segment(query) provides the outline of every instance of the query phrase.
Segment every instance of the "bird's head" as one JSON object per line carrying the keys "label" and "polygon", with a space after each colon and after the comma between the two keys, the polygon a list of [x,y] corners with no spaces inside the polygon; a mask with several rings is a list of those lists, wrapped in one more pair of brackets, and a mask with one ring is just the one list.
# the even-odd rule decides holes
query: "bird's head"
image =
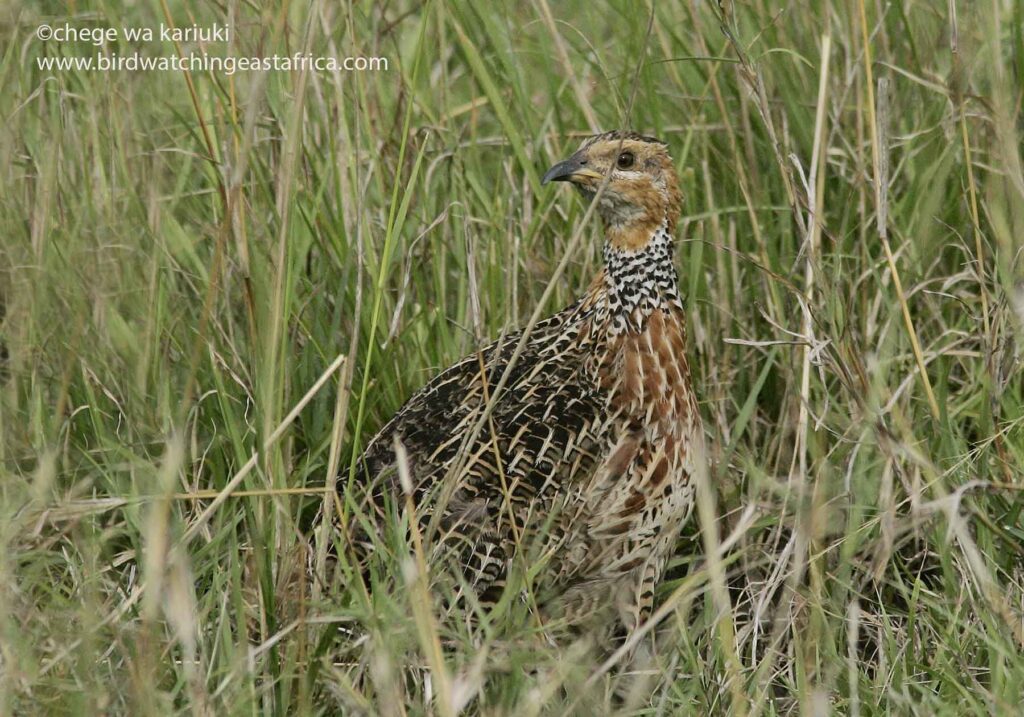
{"label": "bird's head", "polygon": [[553,181],[567,181],[572,183],[588,198],[594,198],[602,184],[607,183],[598,199],[597,211],[605,222],[608,241],[619,248],[630,250],[642,249],[662,224],[668,222],[669,232],[673,231],[679,215],[681,199],[677,176],[666,144],[656,139],[627,131],[613,131],[588,138],[572,156],[550,168],[543,178],[543,184]]}

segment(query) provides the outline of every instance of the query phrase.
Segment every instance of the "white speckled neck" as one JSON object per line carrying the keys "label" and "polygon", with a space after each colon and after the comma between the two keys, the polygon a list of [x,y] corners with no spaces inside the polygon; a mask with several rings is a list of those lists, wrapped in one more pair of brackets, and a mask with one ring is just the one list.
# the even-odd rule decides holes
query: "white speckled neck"
{"label": "white speckled neck", "polygon": [[674,306],[681,308],[677,282],[677,276],[673,261],[673,239],[665,222],[659,227],[648,242],[641,248],[633,251],[615,247],[606,241],[603,251],[606,268],[605,279],[609,302],[610,331],[615,335],[629,330],[640,331],[653,311]]}

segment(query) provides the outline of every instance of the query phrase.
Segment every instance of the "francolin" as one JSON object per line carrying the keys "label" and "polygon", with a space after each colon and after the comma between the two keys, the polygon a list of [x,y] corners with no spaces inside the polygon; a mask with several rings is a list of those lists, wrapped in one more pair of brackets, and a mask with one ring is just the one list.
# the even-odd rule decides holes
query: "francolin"
{"label": "francolin", "polygon": [[[515,332],[456,363],[421,388],[371,440],[357,463],[358,506],[364,518],[349,521],[356,554],[373,548],[366,526],[400,518],[406,507],[396,452],[403,454],[418,526],[428,558],[455,566],[457,596],[475,595],[467,604],[488,606],[498,601],[514,571],[533,573],[533,594],[543,617],[578,625],[594,619],[628,633],[650,615],[655,589],[694,502],[695,478],[705,467],[703,431],[686,356],[685,314],[673,261],[673,239],[682,204],[676,173],[664,142],[631,132],[615,131],[590,137],[574,155],[550,168],[542,182],[572,182],[595,207],[604,224],[603,269],[575,303],[534,326],[501,391],[494,393],[523,334]],[[351,485],[346,474],[337,481],[340,495]],[[491,415],[480,420],[489,400],[493,405]]]}

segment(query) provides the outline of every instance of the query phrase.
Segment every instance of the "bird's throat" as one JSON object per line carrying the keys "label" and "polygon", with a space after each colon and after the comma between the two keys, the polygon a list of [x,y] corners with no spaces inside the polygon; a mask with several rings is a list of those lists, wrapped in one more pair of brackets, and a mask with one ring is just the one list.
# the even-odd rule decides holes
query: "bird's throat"
{"label": "bird's throat", "polygon": [[645,247],[652,239],[658,230],[663,226],[664,222],[659,220],[650,218],[646,215],[641,218],[634,219],[628,222],[620,223],[605,223],[605,239],[607,244],[624,251],[638,251]]}

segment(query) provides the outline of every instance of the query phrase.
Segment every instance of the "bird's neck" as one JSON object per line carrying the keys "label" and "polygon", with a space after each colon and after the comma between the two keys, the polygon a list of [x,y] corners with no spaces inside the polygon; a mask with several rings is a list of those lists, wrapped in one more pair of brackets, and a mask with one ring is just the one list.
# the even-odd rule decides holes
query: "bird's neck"
{"label": "bird's neck", "polygon": [[604,281],[608,299],[610,330],[614,333],[643,330],[647,320],[654,311],[682,307],[678,292],[677,277],[673,261],[673,241],[669,222],[666,221],[653,230],[648,241],[635,249],[624,248],[606,239],[603,250],[606,268]]}

